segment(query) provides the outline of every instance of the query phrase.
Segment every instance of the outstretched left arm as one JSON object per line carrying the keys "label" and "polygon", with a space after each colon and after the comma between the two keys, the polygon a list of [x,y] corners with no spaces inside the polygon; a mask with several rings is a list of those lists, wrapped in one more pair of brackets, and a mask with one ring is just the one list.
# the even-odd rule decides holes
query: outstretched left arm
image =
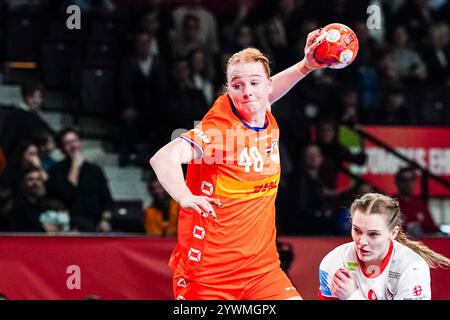
{"label": "outstretched left arm", "polygon": [[316,69],[327,67],[327,64],[320,64],[314,57],[314,52],[318,45],[320,45],[321,41],[315,42],[315,39],[323,33],[323,29],[319,29],[312,32],[308,35],[304,52],[305,52],[305,57],[299,62],[273,76],[272,79],[273,90],[269,98],[271,104],[275,102],[285,95],[294,85],[312,71]]}

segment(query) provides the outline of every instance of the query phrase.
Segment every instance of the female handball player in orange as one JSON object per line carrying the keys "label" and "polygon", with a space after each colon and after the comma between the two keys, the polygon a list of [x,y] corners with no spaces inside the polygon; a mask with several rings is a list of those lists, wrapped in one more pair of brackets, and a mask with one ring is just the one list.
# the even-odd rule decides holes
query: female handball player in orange
{"label": "female handball player in orange", "polygon": [[[314,50],[322,41],[313,41],[325,31],[317,30],[309,33],[305,47],[305,57],[298,63],[271,77],[268,59],[258,49],[248,48],[234,54],[228,61],[226,71],[228,91],[217,99],[212,107],[196,127],[164,146],[150,159],[150,163],[163,187],[180,206],[178,225],[178,241],[168,264],[174,269],[173,286],[175,299],[229,299],[233,300],[292,299],[302,298],[280,267],[280,262],[276,247],[275,202],[280,175],[279,144],[279,131],[276,121],[271,112],[271,104],[281,98],[300,80],[313,70],[327,67],[314,59]],[[182,169],[184,162],[189,164],[185,183]]]}

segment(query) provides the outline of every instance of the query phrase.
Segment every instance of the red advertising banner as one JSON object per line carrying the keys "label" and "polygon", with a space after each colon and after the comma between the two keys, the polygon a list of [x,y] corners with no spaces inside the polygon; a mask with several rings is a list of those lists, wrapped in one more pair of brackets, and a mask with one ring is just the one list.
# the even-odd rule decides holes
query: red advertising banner
{"label": "red advertising banner", "polygon": [[[404,156],[417,162],[422,166],[428,169],[431,173],[444,179],[450,182],[450,128],[408,127],[388,127],[368,126],[363,129],[393,148]],[[363,178],[388,194],[396,194],[395,179],[395,175],[399,169],[406,166],[404,162],[384,149],[366,140],[365,146],[368,157],[363,173]],[[450,196],[450,189],[430,179],[429,186],[430,197],[446,197]],[[418,178],[416,189],[416,193],[420,193],[420,182]]]}
{"label": "red advertising banner", "polygon": [[[126,237],[62,237],[30,236],[0,236],[0,292],[12,300],[27,300],[31,299],[46,300],[80,300],[95,296],[104,299],[167,300],[173,299],[172,290],[172,270],[166,265],[177,240],[172,238]],[[322,259],[327,253],[340,244],[350,241],[348,237],[333,238],[323,237],[282,237],[278,240],[292,247],[293,259],[288,274],[293,283],[305,299],[317,299],[318,284],[318,268]],[[433,299],[450,299],[450,274],[448,270],[434,268],[431,272]],[[450,238],[429,238],[423,239],[424,243],[440,253],[450,257]]]}
{"label": "red advertising banner", "polygon": [[167,265],[171,251],[175,245],[175,239],[167,239],[143,237],[62,237],[16,236],[2,236],[0,240],[0,292],[6,295],[11,300],[23,299],[78,300],[86,299],[90,296],[97,296],[103,299],[136,299],[141,300],[172,299],[172,290],[171,283],[172,271]]}

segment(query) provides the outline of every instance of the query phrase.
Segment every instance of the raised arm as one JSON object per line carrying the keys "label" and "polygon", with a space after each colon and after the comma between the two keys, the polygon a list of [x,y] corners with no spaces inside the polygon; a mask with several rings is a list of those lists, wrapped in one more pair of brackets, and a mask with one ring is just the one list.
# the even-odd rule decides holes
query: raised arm
{"label": "raised arm", "polygon": [[282,97],[299,81],[312,71],[326,67],[328,65],[319,63],[314,57],[314,52],[317,46],[320,45],[321,41],[315,42],[313,41],[323,32],[322,28],[309,33],[307,39],[304,51],[305,55],[301,61],[286,69],[278,73],[272,77],[273,86],[273,90],[270,96],[270,103],[273,103]]}
{"label": "raised arm", "polygon": [[169,194],[182,208],[194,210],[205,217],[209,215],[216,216],[211,204],[221,205],[218,200],[202,196],[197,196],[193,195],[185,183],[181,164],[190,162],[201,157],[200,151],[193,147],[186,141],[182,139],[175,139],[160,149],[149,161],[151,166],[155,172],[160,183]]}

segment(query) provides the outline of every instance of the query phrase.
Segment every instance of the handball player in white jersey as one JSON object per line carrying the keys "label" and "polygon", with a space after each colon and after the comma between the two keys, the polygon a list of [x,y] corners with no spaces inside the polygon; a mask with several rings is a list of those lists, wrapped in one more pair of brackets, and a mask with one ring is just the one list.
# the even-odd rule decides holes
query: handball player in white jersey
{"label": "handball player in white jersey", "polygon": [[319,277],[320,283],[319,298],[324,299],[355,300],[431,300],[430,268],[450,266],[449,259],[435,252],[419,242],[410,240],[401,229],[401,215],[399,206],[397,201],[381,194],[369,193],[354,201],[351,207],[352,233],[353,241],[339,246],[327,254],[323,259],[319,268]]}

